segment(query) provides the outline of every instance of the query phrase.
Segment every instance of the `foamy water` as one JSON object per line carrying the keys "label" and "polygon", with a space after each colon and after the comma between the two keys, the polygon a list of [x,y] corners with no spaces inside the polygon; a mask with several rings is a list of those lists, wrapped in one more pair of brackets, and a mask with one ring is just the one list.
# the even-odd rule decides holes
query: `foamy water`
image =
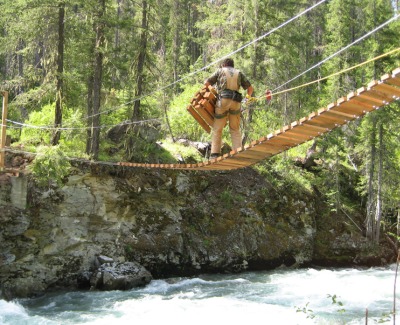
{"label": "foamy water", "polygon": [[395,270],[394,266],[386,268],[326,270],[307,269],[297,270],[282,270],[266,272],[251,272],[233,275],[207,275],[196,278],[176,278],[164,280],[154,280],[146,287],[128,291],[98,292],[73,292],[48,294],[40,298],[19,300],[8,302],[0,300],[0,324],[64,324],[108,324],[186,324],[270,324],[365,324],[365,314],[367,307],[369,314],[368,324],[384,323],[389,324],[393,323],[390,313],[393,309],[393,299]]}

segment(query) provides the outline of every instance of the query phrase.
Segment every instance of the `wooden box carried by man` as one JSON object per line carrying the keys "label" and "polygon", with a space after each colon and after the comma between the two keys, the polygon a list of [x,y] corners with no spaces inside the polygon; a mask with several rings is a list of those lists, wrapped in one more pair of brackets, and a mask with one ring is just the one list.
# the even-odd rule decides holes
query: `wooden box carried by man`
{"label": "wooden box carried by man", "polygon": [[204,85],[202,89],[195,94],[187,108],[188,111],[202,127],[207,133],[210,133],[213,124],[215,107],[217,100],[217,93],[215,89],[211,86],[207,87]]}

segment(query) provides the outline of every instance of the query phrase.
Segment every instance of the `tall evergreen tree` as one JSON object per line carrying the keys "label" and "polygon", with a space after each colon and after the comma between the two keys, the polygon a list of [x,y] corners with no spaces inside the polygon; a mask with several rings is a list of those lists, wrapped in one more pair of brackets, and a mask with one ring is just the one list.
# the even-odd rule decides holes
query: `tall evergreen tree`
{"label": "tall evergreen tree", "polygon": [[137,56],[137,61],[133,73],[135,76],[135,98],[133,112],[132,116],[132,120],[137,120],[140,115],[140,98],[143,94],[144,74],[144,67],[146,62],[148,49],[148,35],[149,31],[148,18],[150,7],[148,0],[142,0],[141,7],[141,26],[140,33],[139,52]]}
{"label": "tall evergreen tree", "polygon": [[103,66],[105,39],[105,22],[106,0],[98,0],[94,12],[93,23],[94,37],[93,60],[93,75],[89,77],[90,79],[88,98],[88,113],[90,124],[90,136],[87,143],[87,153],[95,159],[98,158],[100,143],[100,116],[102,81],[103,83]]}
{"label": "tall evergreen tree", "polygon": [[[60,2],[58,12],[59,10],[58,21],[58,36],[57,59],[57,73],[56,78],[57,82],[56,89],[55,117],[54,122],[54,126],[57,128],[62,126],[62,112],[63,88],[63,83],[64,61],[64,51],[65,29],[64,25],[65,13],[65,4]],[[61,132],[58,128],[54,133],[51,141],[52,145],[56,145],[59,143]]]}

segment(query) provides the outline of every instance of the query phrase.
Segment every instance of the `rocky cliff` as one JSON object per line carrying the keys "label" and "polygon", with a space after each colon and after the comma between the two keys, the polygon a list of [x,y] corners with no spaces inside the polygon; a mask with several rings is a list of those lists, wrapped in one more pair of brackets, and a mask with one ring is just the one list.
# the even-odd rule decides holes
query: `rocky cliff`
{"label": "rocky cliff", "polygon": [[226,172],[200,172],[151,170],[75,163],[75,168],[62,187],[37,188],[28,173],[17,176],[4,173],[0,175],[0,287],[2,296],[8,299],[16,297],[28,297],[53,288],[75,288],[80,275],[93,271],[96,257],[100,255],[110,256],[116,262],[134,261],[145,267],[154,278],[183,275],[187,276],[209,272],[236,272],[247,270],[271,269],[282,266],[292,267],[309,265],[314,262],[327,265],[351,265],[380,264],[388,262],[391,252],[381,247],[373,253],[361,233],[340,215],[332,215],[320,196],[301,188],[275,187],[252,168]]}

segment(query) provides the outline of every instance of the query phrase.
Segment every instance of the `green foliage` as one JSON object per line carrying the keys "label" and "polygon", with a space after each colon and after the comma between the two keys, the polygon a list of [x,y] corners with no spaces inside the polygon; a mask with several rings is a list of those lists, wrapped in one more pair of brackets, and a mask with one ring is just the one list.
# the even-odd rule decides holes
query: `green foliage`
{"label": "green foliage", "polygon": [[343,313],[346,311],[343,307],[343,303],[339,300],[337,299],[339,298],[336,294],[332,295],[329,294],[328,293],[327,298],[331,298],[332,302],[332,305],[338,306],[340,309],[336,310],[338,311],[336,312]]}
{"label": "green foliage", "polygon": [[207,134],[190,114],[186,109],[195,93],[202,87],[201,83],[196,85],[188,85],[180,95],[175,97],[173,101],[171,102],[170,107],[168,114],[173,135],[178,138],[182,138],[189,139],[195,141],[205,141],[210,138]]}
{"label": "green foliage", "polygon": [[[253,140],[258,139],[265,136],[274,131],[279,129],[283,123],[281,116],[277,115],[275,111],[273,111],[271,106],[263,106],[262,102],[257,104],[259,105],[254,107],[253,118],[252,123],[245,126],[248,131],[249,129],[249,138]],[[246,115],[242,116],[246,119]]]}
{"label": "green foliage", "polygon": [[[47,128],[53,124],[54,108],[54,104],[50,104],[45,106],[40,110],[31,112],[27,121],[28,127],[23,128],[21,133],[21,137],[20,141],[24,143],[37,145],[42,144],[49,144],[51,136],[51,131]],[[29,126],[36,126],[32,127]]]}
{"label": "green foliage", "polygon": [[309,303],[308,301],[304,307],[297,307],[296,305],[296,312],[299,313],[301,312],[302,313],[306,314],[308,319],[314,319],[316,315],[315,314],[313,310],[309,308]]}
{"label": "green foliage", "polygon": [[312,189],[314,178],[314,174],[294,165],[293,161],[283,156],[279,156],[272,159],[268,162],[257,164],[254,168],[268,180],[272,184],[274,188],[285,189],[288,191],[300,192],[309,193]]}
{"label": "green foliage", "polygon": [[62,185],[64,178],[68,175],[70,167],[70,163],[59,146],[48,147],[44,146],[40,146],[37,150],[37,154],[35,159],[30,167],[32,174],[34,178],[40,186],[50,186],[52,182],[56,182],[57,185]]}
{"label": "green foliage", "polygon": [[[49,145],[53,130],[51,126],[54,124],[54,116],[55,104],[49,104],[44,106],[43,106],[41,110],[31,112],[26,123],[28,126],[22,128],[21,136],[19,141],[25,145],[30,145],[34,146],[41,145]],[[81,114],[79,111],[64,107],[63,110],[64,113],[63,126],[67,129],[62,131],[62,137],[60,142],[60,146],[67,155],[82,157],[85,147],[83,127],[84,126]]]}
{"label": "green foliage", "polygon": [[235,193],[232,189],[228,188],[226,188],[220,193],[219,198],[219,202],[227,209],[234,207],[237,202],[241,202],[244,200],[242,196],[239,194]]}
{"label": "green foliage", "polygon": [[382,313],[382,314],[377,320],[373,320],[376,322],[374,323],[382,324],[389,323],[393,318],[393,312],[385,312],[387,313]]}
{"label": "green foliage", "polygon": [[168,152],[173,156],[176,157],[177,160],[181,158],[186,163],[195,163],[201,161],[203,157],[200,154],[198,150],[192,147],[185,146],[181,144],[177,143],[173,143],[173,142],[169,140],[164,140],[160,145]]}
{"label": "green foliage", "polygon": [[[126,138],[124,142],[125,159],[136,162],[145,163],[151,163],[156,161],[159,163],[177,163],[176,159],[157,142],[159,135],[156,133],[151,134],[149,133],[141,135],[141,131],[146,129],[135,127],[131,127],[127,132]],[[147,130],[151,130],[150,126]]]}
{"label": "green foliage", "polygon": [[[332,294],[327,294],[327,298],[331,299],[331,304],[334,306],[338,307],[340,309],[336,309],[337,313],[342,314],[346,313],[343,302],[339,300],[340,297],[335,294],[331,295]],[[315,312],[309,307],[310,302],[307,302],[305,306],[301,307],[295,306],[297,314],[298,313],[303,313],[310,319],[314,319],[316,316]],[[382,313],[382,314],[378,319],[374,319],[375,323],[376,323],[380,324],[389,322],[392,318],[393,314],[392,312],[387,312],[389,313]],[[366,319],[366,324],[368,320],[369,319]]]}

